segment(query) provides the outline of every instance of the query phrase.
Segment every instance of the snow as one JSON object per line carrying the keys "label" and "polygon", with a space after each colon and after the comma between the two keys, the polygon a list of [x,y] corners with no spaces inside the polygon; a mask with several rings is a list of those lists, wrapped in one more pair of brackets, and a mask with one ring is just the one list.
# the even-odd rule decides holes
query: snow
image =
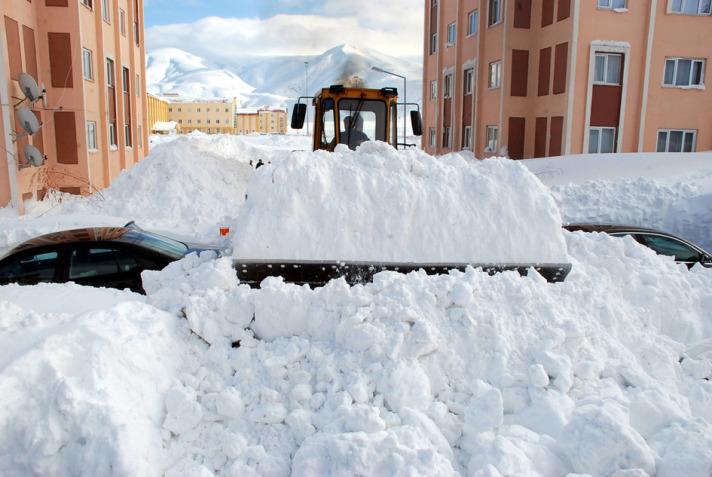
{"label": "snow", "polygon": [[[558,210],[547,190],[526,168],[512,161],[488,160],[476,163],[469,154],[458,154],[436,159],[416,149],[397,151],[384,143],[368,143],[353,152],[342,145],[332,154],[319,151],[276,159],[272,165],[257,171],[247,190],[248,198],[235,226],[234,255],[240,258],[448,263],[455,262],[498,263],[564,263],[567,258]],[[522,221],[521,216],[538,218],[534,221]]]}
{"label": "snow", "polygon": [[[466,232],[471,242],[491,239],[479,229],[494,229],[528,253],[565,252],[574,268],[564,283],[550,284],[535,274],[523,277],[513,271],[492,276],[473,269],[442,275],[379,273],[371,284],[350,287],[341,279],[318,289],[287,284],[273,277],[254,290],[238,283],[230,257],[193,254],[143,278],[147,295],[69,285],[0,286],[0,475],[395,475],[707,477],[712,473],[712,272],[698,265],[690,270],[626,238],[558,231],[560,220],[651,221],[703,238],[709,229],[711,154],[661,154],[568,157],[519,162],[498,159],[476,162],[465,153],[434,159],[418,151],[397,152],[376,144],[334,154],[291,151],[310,148],[308,136],[218,136],[190,135],[154,147],[151,156],[116,180],[99,198],[63,198],[32,204],[27,217],[0,209],[0,248],[50,229],[137,219],[140,224],[206,240],[216,238],[218,224],[232,224],[236,251],[271,243],[281,253],[344,252],[392,257],[399,244],[410,254],[433,239],[429,232],[418,237],[397,210],[412,206],[412,220]],[[454,241],[433,253],[479,253],[478,245],[443,235],[438,239]],[[341,232],[336,220],[347,215],[361,227],[370,247]],[[367,222],[357,206],[369,209],[379,222]],[[260,158],[269,164],[255,172],[247,163]],[[497,241],[489,247],[501,253],[506,247]]]}

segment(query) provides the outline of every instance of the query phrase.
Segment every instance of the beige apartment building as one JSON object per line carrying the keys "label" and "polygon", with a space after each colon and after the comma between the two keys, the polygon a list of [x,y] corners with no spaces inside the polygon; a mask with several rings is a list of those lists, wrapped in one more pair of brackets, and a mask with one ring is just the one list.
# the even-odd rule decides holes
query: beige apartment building
{"label": "beige apartment building", "polygon": [[424,75],[424,149],[433,155],[470,148],[478,158],[502,153],[516,159],[582,153],[703,151],[712,149],[712,90],[704,86],[712,50],[709,45],[712,33],[712,0],[426,0]]}
{"label": "beige apartment building", "polygon": [[236,134],[287,134],[287,109],[279,108],[261,107],[263,108],[245,109],[238,109],[236,116]]}
{"label": "beige apartment building", "polygon": [[171,97],[165,96],[168,103],[168,119],[177,123],[182,133],[190,133],[194,131],[198,131],[208,134],[233,134],[235,130],[235,116],[237,108],[237,98],[213,100],[182,100],[177,96]]}
{"label": "beige apartment building", "polygon": [[[0,77],[0,206],[11,204],[22,212],[25,199],[41,198],[50,187],[73,194],[86,194],[108,186],[117,175],[143,158],[148,153],[145,83],[143,0],[1,0],[0,5]],[[33,77],[46,91],[44,98],[33,103],[16,99],[25,97],[18,84],[22,72]],[[31,137],[25,134],[18,119],[18,110],[23,106],[31,109],[43,126]],[[23,149],[28,143],[36,147],[47,157],[41,168],[27,164]]]}

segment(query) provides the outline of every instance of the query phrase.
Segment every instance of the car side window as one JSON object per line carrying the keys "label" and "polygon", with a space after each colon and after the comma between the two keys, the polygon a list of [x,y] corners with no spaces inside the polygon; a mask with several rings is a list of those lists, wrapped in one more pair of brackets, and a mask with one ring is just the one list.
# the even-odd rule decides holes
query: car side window
{"label": "car side window", "polygon": [[641,234],[641,237],[645,245],[653,249],[656,253],[674,257],[676,261],[685,262],[695,262],[700,260],[700,253],[689,246],[679,241],[669,237],[654,235]]}
{"label": "car side window", "polygon": [[98,247],[83,247],[73,250],[70,256],[69,280],[114,274],[119,273],[119,265],[114,253],[113,248],[96,246]]}
{"label": "car side window", "polygon": [[16,281],[37,281],[37,282],[54,280],[55,276],[58,258],[58,253],[54,251],[24,254],[13,260],[11,260],[0,268],[0,276],[4,279]]}

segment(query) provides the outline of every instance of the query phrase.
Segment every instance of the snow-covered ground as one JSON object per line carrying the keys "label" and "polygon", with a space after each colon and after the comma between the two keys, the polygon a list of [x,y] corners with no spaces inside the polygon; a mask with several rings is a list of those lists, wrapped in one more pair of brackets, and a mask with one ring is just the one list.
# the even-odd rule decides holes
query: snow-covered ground
{"label": "snow-covered ground", "polygon": [[[712,154],[551,158],[521,163],[498,160],[478,162],[464,153],[436,160],[416,151],[398,153],[370,143],[360,152],[308,153],[308,137],[190,136],[157,145],[149,158],[122,175],[100,197],[52,199],[32,206],[28,215],[19,218],[9,209],[0,210],[0,248],[39,233],[72,226],[135,220],[142,226],[205,241],[216,241],[218,225],[232,224],[236,251],[274,247],[284,250],[369,253],[368,241],[416,249],[462,231],[472,243],[451,239],[450,253],[504,251],[516,245],[542,255],[558,239],[574,269],[564,283],[549,284],[540,277],[505,273],[492,277],[472,269],[443,276],[378,274],[370,285],[350,287],[340,279],[316,291],[269,278],[258,291],[238,284],[229,259],[192,255],[162,271],[143,274],[147,296],[68,285],[0,286],[0,475],[384,475],[563,476],[710,477],[712,471],[712,269],[681,267],[626,238],[559,231],[561,221],[604,220],[671,226],[710,241]],[[352,242],[345,237],[339,214],[358,221]],[[247,163],[261,158],[273,164],[254,173]],[[408,223],[438,226],[437,233],[408,229]],[[285,225],[283,238],[275,225],[301,218]],[[689,215],[680,203],[695,204]]]}

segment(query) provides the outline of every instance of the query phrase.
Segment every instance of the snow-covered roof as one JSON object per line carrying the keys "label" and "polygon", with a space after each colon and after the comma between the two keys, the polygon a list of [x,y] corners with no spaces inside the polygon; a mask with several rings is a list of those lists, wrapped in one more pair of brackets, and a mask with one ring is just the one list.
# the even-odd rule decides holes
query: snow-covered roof
{"label": "snow-covered roof", "polygon": [[178,124],[174,121],[171,121],[165,122],[158,121],[153,124],[152,130],[155,131],[164,132],[173,131],[177,128]]}

